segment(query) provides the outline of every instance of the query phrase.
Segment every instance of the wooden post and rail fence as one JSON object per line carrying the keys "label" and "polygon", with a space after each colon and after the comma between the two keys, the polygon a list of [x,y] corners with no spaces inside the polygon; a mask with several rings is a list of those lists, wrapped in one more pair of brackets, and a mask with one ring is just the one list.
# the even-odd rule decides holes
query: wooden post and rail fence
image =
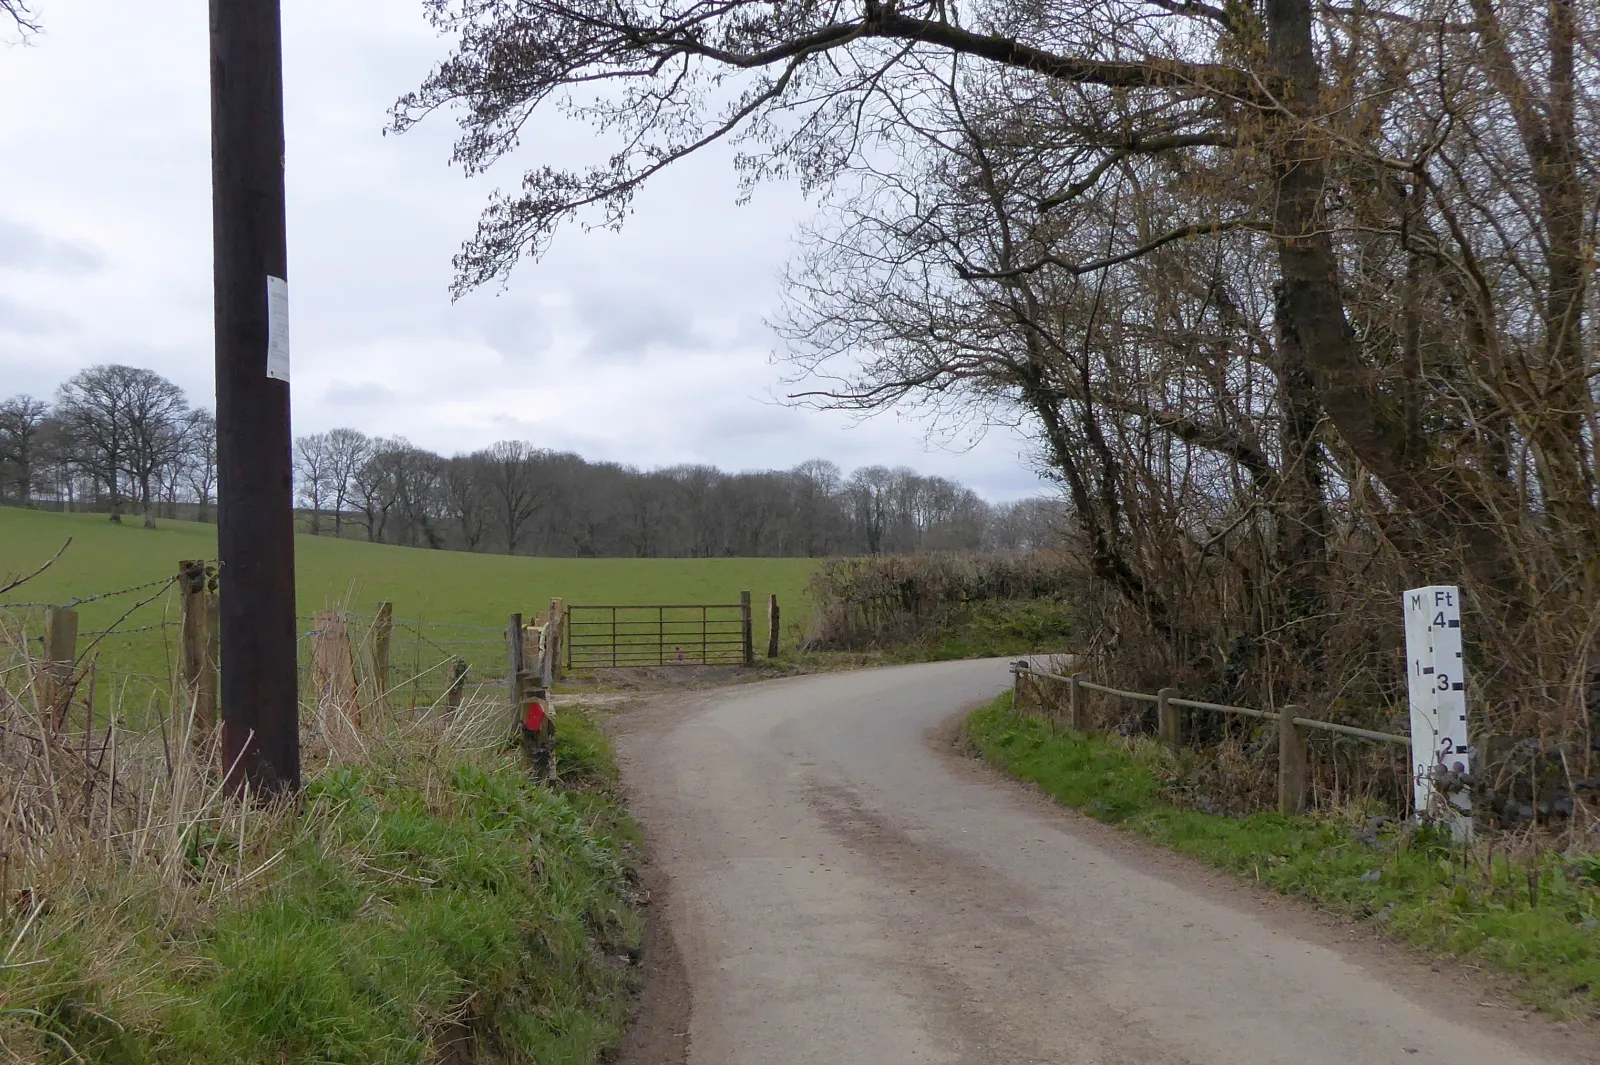
{"label": "wooden post and rail fence", "polygon": [[1306,707],[1289,704],[1280,712],[1187,699],[1172,688],[1164,688],[1154,694],[1120,689],[1091,682],[1083,671],[1067,675],[1037,670],[1026,659],[1013,663],[1013,703],[1019,712],[1028,712],[1023,705],[1023,678],[1064,687],[1067,693],[1064,714],[1050,714],[1042,697],[1036,703],[1046,719],[1057,720],[1076,731],[1092,731],[1087,702],[1088,692],[1150,704],[1156,707],[1159,739],[1170,747],[1182,746],[1185,710],[1208,712],[1274,722],[1278,730],[1278,811],[1287,814],[1300,814],[1306,810],[1309,732],[1320,731],[1409,748],[1411,743],[1409,737],[1305,717]]}

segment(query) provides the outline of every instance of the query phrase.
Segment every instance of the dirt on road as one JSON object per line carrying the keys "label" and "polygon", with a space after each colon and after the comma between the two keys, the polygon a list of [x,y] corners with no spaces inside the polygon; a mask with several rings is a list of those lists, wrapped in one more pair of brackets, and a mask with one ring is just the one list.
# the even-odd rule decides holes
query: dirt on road
{"label": "dirt on road", "polygon": [[962,709],[988,699],[1009,683],[1005,662],[933,664],[788,679],[723,691],[667,696],[619,721],[617,749],[637,814],[650,841],[653,932],[644,952],[648,983],[642,1014],[622,1059],[629,1065],[875,1065],[1057,1063],[1061,1065],[1523,1065],[1600,1061],[1597,1034],[1527,1016],[1454,965],[1436,969],[1407,951],[1380,946],[1366,931],[1119,836],[953,755],[936,734]]}

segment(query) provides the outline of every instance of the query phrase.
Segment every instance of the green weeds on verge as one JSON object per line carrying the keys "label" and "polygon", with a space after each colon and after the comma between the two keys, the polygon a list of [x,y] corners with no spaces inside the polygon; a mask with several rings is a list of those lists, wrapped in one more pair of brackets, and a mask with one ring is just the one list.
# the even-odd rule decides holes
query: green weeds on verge
{"label": "green weeds on verge", "polygon": [[1427,830],[1391,825],[1372,831],[1364,818],[1345,815],[1286,817],[1274,812],[1230,817],[1177,808],[1167,800],[1162,781],[1170,778],[1172,755],[1153,741],[1077,733],[1013,712],[1009,693],[968,717],[966,741],[990,762],[1087,815],[1342,914],[1371,919],[1410,943],[1514,976],[1520,997],[1559,1016],[1600,1014],[1600,857],[1538,853],[1511,860],[1485,839],[1466,850]]}
{"label": "green weeds on verge", "polygon": [[[282,855],[253,891],[176,911],[151,897],[98,898],[92,885],[57,900],[21,936],[8,965],[0,965],[0,1044],[5,1060],[119,1065],[227,1063],[379,1065],[455,1061],[591,1065],[616,1047],[627,1016],[641,922],[628,903],[632,828],[610,790],[613,771],[604,737],[578,715],[567,714],[557,755],[560,785],[532,784],[514,752],[491,745],[468,751],[400,742],[378,744],[362,763],[325,768],[311,778],[300,810],[285,817],[273,845]],[[191,850],[194,863],[234,860],[227,841]],[[469,1057],[451,1056],[451,1043],[474,1048]]]}

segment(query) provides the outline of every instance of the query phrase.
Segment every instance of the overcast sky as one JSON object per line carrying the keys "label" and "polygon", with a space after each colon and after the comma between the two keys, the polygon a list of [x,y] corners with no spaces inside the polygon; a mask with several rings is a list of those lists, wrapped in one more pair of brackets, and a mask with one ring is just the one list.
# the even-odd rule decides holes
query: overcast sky
{"label": "overcast sky", "polygon": [[[544,261],[521,265],[507,288],[449,302],[450,260],[494,185],[513,185],[520,174],[506,166],[473,183],[446,165],[455,126],[442,115],[403,137],[381,136],[388,105],[417,84],[447,48],[422,19],[420,0],[284,0],[288,215],[295,432],[348,425],[448,453],[507,438],[643,466],[702,461],[730,469],[785,467],[819,456],[849,467],[896,463],[960,479],[995,501],[1042,491],[1027,462],[1027,443],[1003,428],[931,443],[923,421],[890,415],[859,424],[844,416],[789,409],[773,401],[783,368],[772,363],[778,341],[763,323],[779,299],[778,275],[811,208],[791,187],[767,186],[741,208],[727,155],[698,158],[650,186],[623,234],[565,229]],[[116,361],[157,369],[209,404],[213,379],[206,4],[149,5],[117,0],[42,0],[44,31],[30,45],[0,47],[0,396],[24,391],[47,398],[60,380],[86,365]],[[583,162],[589,135],[554,118],[528,136],[519,161]]]}

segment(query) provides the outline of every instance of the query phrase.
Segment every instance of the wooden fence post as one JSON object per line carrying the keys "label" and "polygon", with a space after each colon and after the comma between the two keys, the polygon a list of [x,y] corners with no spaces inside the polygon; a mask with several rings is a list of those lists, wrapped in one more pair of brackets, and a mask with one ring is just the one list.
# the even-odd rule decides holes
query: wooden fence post
{"label": "wooden fence post", "polygon": [[318,717],[330,742],[335,738],[330,723],[338,721],[353,729],[360,726],[361,716],[348,624],[340,611],[319,611],[314,615],[312,637],[312,671]]}
{"label": "wooden fence post", "polygon": [[204,560],[186,560],[179,563],[179,586],[181,594],[180,664],[183,683],[182,692],[192,717],[194,738],[203,743],[215,729],[215,701],[207,703],[207,695],[214,701],[215,687],[209,681],[209,638],[207,580],[206,566]]}
{"label": "wooden fence post", "polygon": [[1303,813],[1305,808],[1307,775],[1307,746],[1305,729],[1295,723],[1295,718],[1304,714],[1307,710],[1304,706],[1291,705],[1281,708],[1278,724],[1279,744],[1278,804],[1280,814],[1291,815]]}
{"label": "wooden fence post", "polygon": [[550,675],[552,682],[560,680],[563,669],[563,650],[566,637],[564,600],[553,596],[550,602],[549,620],[547,632],[547,641],[551,663]]}
{"label": "wooden fence post", "polygon": [[752,610],[752,599],[750,591],[742,591],[740,604],[741,612],[742,655],[744,666],[749,667],[754,664],[753,627]]}
{"label": "wooden fence post", "polygon": [[42,703],[52,730],[58,732],[65,726],[71,693],[71,679],[76,657],[76,646],[79,620],[76,610],[66,607],[50,607],[46,609],[44,642],[45,658],[43,681],[41,687]]}
{"label": "wooden fence post", "polygon": [[555,629],[554,622],[546,619],[537,631],[539,642],[539,652],[540,656],[538,674],[540,688],[548,692],[554,681]]}
{"label": "wooden fence post", "polygon": [[372,703],[375,713],[386,712],[388,708],[388,696],[390,685],[390,658],[392,631],[392,603],[386,601],[379,603],[371,631]]}
{"label": "wooden fence post", "polygon": [[779,652],[779,633],[780,611],[776,594],[770,594],[768,605],[768,617],[769,629],[767,655],[767,659],[777,659]]}
{"label": "wooden fence post", "polygon": [[509,697],[513,712],[513,717],[520,725],[522,718],[522,711],[520,705],[521,688],[519,679],[524,667],[524,650],[522,616],[519,612],[509,615],[507,634]]}
{"label": "wooden fence post", "polygon": [[[511,614],[508,629],[508,640],[510,675],[509,684],[516,726],[523,750],[536,776],[543,778],[551,771],[555,724],[546,681],[547,671],[551,664],[548,642],[542,650],[538,673],[527,668],[525,640],[529,631],[524,629],[521,614]],[[537,721],[532,715],[537,708]]]}
{"label": "wooden fence post", "polygon": [[469,666],[464,659],[458,657],[453,660],[451,682],[446,694],[446,705],[448,710],[454,711],[459,708],[464,688],[469,672]]}
{"label": "wooden fence post", "polygon": [[1180,695],[1176,688],[1161,688],[1158,693],[1158,730],[1161,740],[1174,748],[1181,746],[1182,734],[1181,720],[1179,708],[1172,706],[1169,700]]}
{"label": "wooden fence post", "polygon": [[1068,726],[1075,731],[1085,731],[1086,714],[1083,700],[1085,696],[1080,684],[1086,675],[1080,671],[1071,675],[1069,683]]}

